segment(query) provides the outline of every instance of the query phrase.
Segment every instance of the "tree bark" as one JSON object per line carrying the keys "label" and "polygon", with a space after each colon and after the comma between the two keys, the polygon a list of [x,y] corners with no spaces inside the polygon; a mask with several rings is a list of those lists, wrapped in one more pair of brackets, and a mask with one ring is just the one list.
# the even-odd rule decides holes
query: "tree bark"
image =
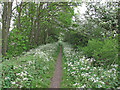
{"label": "tree bark", "polygon": [[[17,35],[19,30],[21,25],[20,24],[20,20],[22,8],[22,3],[23,3],[22,1],[19,7],[20,8],[18,14],[19,12],[18,16],[17,25]],[[18,4],[17,7],[18,9]]]}
{"label": "tree bark", "polygon": [[[31,24],[31,28],[29,38],[29,44],[30,48],[32,44],[33,46],[34,33],[34,20],[33,16],[34,18],[33,14],[35,13],[29,13],[30,20]],[[30,2],[29,7],[31,10],[32,12],[33,10],[33,6]]]}
{"label": "tree bark", "polygon": [[2,17],[2,55],[5,56],[6,54],[8,43],[8,37],[9,33],[10,23],[12,12],[12,3],[14,2],[4,2],[3,12]]}
{"label": "tree bark", "polygon": [[37,15],[36,22],[35,33],[34,40],[34,44],[37,44],[38,45],[39,40],[38,42],[39,37],[40,27],[40,14],[41,4],[40,4],[37,10]]}

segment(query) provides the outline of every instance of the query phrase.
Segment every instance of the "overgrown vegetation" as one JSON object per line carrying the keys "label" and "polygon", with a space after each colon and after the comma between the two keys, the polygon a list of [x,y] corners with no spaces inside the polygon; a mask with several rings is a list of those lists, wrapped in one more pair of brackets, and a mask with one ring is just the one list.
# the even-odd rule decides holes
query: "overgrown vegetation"
{"label": "overgrown vegetation", "polygon": [[94,62],[96,62],[96,59],[92,58],[88,58],[82,55],[82,52],[76,52],[72,47],[72,46],[67,43],[62,43],[64,56],[63,57],[62,66],[63,64],[63,74],[62,78],[61,87],[66,88],[114,88],[114,89],[118,87],[119,85],[118,77],[119,73],[117,70],[118,68],[118,64],[112,64],[106,69],[102,66],[94,66]]}
{"label": "overgrown vegetation", "polygon": [[[107,88],[120,89],[120,67],[119,69],[120,62],[119,58],[120,56],[119,52],[120,48],[119,46],[120,40],[120,7],[120,2],[88,2],[84,3],[76,2],[19,2],[13,3],[13,0],[10,2],[0,2],[0,6],[2,9],[2,17],[0,17],[0,23],[2,27],[2,50],[2,61],[0,61],[3,64],[2,67],[3,88],[32,88],[49,87],[51,77],[54,69],[54,65],[58,51],[59,45],[63,45],[62,56],[62,62],[63,74],[62,78],[61,87],[68,88]],[[79,8],[77,13],[76,11],[76,7],[85,5],[86,9],[85,13],[79,12],[80,10]]]}
{"label": "overgrown vegetation", "polygon": [[4,61],[2,64],[2,72],[3,80],[2,87],[5,88],[45,88],[49,87],[50,83],[50,79],[51,79],[53,74],[55,62],[57,58],[58,50],[59,52],[58,43],[54,43],[52,44],[48,44],[40,46],[38,48],[30,50],[29,52],[24,52],[23,55],[17,57],[13,57],[12,59]]}
{"label": "overgrown vegetation", "polygon": [[[57,42],[58,40],[59,35],[60,31],[64,30],[64,28],[68,28],[71,23],[72,17],[74,14],[74,9],[68,5],[68,2],[62,3],[64,2],[53,2],[55,3],[47,2],[37,2],[39,3],[31,2],[17,2],[15,6],[13,7],[12,8],[13,2],[13,1],[11,2],[3,2],[1,3],[3,11],[2,16],[2,53],[3,57],[9,58],[13,56],[17,56],[21,54],[24,51],[28,51],[31,49],[43,44]],[[73,5],[74,3],[69,2],[70,5]],[[11,24],[11,18],[13,22]],[[7,10],[8,12],[10,14],[7,14]],[[12,26],[12,28],[9,27]]]}
{"label": "overgrown vegetation", "polygon": [[118,41],[114,39],[108,38],[103,41],[101,41],[97,39],[93,39],[88,41],[88,45],[87,46],[82,48],[84,55],[88,56],[87,57],[96,59],[96,62],[94,64],[97,66],[102,66],[106,67],[110,65],[118,62]]}
{"label": "overgrown vegetation", "polygon": [[[118,55],[118,48],[119,50],[118,43],[118,28],[117,21],[118,15],[117,11],[118,7],[116,5],[119,3],[111,2],[106,2],[105,4],[101,4],[100,2],[93,3],[95,2],[90,2],[86,4],[87,9],[85,15],[84,13],[85,19],[86,20],[81,20],[81,22],[79,18],[76,14],[75,17],[76,18],[73,25],[73,30],[70,30],[65,33],[64,40],[65,41],[69,42],[76,50],[77,52],[78,50],[83,52],[83,54],[89,58],[93,58],[97,60],[96,61],[94,64],[94,66],[104,66],[105,68],[112,64],[119,64]],[[83,21],[85,22],[82,22]]]}

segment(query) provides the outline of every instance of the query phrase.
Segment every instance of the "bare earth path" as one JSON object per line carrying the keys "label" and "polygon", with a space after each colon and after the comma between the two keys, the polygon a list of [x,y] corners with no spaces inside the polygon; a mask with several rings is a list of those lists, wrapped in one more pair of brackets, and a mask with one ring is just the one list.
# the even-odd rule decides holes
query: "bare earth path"
{"label": "bare earth path", "polygon": [[60,49],[56,63],[54,74],[51,80],[50,88],[59,88],[61,79],[62,72],[60,71],[62,71],[61,64],[61,56],[62,58],[61,53],[61,46]]}

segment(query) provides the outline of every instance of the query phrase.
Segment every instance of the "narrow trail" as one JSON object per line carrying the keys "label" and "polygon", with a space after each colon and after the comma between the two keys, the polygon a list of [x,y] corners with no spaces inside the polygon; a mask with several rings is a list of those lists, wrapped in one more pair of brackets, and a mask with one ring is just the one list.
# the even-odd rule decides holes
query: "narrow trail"
{"label": "narrow trail", "polygon": [[61,63],[61,56],[62,58],[61,51],[61,46],[60,49],[56,63],[55,68],[54,74],[51,80],[50,88],[59,88],[61,79],[62,72]]}

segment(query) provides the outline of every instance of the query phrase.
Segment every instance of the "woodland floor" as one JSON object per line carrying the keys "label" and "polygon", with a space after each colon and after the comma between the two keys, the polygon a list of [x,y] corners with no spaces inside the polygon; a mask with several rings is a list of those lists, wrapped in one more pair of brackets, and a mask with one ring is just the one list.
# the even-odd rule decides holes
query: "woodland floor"
{"label": "woodland floor", "polygon": [[62,72],[61,63],[61,56],[62,58],[61,51],[61,46],[60,49],[56,63],[55,68],[54,74],[52,78],[51,79],[50,88],[59,88],[61,79]]}

